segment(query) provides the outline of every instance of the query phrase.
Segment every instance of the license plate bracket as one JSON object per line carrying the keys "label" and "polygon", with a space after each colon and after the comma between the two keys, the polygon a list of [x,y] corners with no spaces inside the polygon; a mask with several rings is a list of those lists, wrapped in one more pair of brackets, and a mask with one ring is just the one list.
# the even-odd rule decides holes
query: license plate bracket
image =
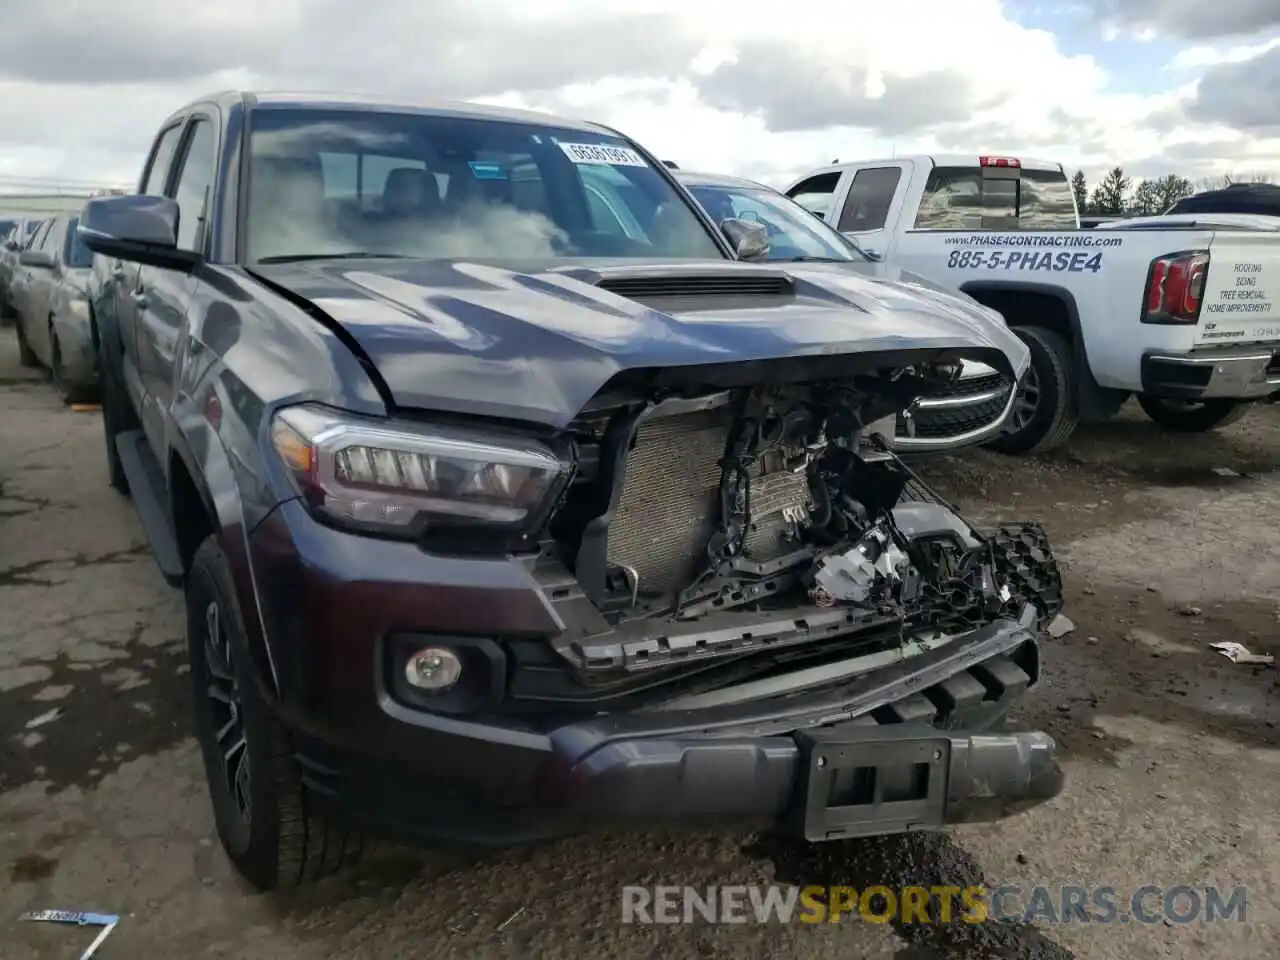
{"label": "license plate bracket", "polygon": [[849,725],[802,732],[796,735],[805,764],[801,780],[801,829],[806,840],[813,842],[941,828],[945,820],[952,742],[931,727],[914,725],[886,726]]}

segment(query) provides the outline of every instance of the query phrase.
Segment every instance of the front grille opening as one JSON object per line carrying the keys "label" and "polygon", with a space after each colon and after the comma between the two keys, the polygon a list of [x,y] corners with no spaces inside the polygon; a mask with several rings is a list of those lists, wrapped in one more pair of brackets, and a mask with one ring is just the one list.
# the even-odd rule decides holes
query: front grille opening
{"label": "front grille opening", "polygon": [[636,300],[661,299],[683,297],[734,297],[789,296],[794,294],[794,283],[789,276],[780,274],[761,276],[738,276],[626,277],[601,280],[598,287],[614,294]]}

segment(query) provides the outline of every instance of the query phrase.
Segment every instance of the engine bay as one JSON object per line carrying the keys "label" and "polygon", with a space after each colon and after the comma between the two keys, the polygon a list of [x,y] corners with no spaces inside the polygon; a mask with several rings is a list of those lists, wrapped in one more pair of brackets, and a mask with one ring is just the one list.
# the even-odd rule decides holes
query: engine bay
{"label": "engine bay", "polygon": [[799,637],[829,623],[843,631],[893,623],[902,635],[924,629],[958,632],[1033,607],[1040,623],[1055,616],[1061,602],[1061,579],[1043,530],[1035,523],[1012,524],[980,533],[863,427],[903,402],[903,380],[879,380],[869,389],[865,381],[754,387],[637,403],[575,425],[584,468],[552,523],[553,547],[604,622],[577,646],[585,663],[617,646],[624,662],[656,662]]}

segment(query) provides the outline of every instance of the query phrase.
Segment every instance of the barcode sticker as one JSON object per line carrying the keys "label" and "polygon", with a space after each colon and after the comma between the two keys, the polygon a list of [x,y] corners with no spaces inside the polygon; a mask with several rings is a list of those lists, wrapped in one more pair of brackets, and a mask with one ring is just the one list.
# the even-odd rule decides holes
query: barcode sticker
{"label": "barcode sticker", "polygon": [[648,163],[635,151],[626,147],[607,145],[558,142],[558,146],[572,162],[580,164],[605,164],[619,166],[647,167]]}

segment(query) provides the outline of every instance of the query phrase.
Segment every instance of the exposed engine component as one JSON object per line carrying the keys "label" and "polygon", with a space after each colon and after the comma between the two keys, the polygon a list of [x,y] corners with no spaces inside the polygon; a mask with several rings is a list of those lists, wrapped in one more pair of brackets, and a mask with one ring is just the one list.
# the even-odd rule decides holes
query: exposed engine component
{"label": "exposed engine component", "polygon": [[910,571],[910,557],[896,544],[892,529],[883,521],[879,521],[868,529],[851,549],[830,553],[819,557],[809,574],[815,584],[815,591],[834,602],[844,602],[861,605],[879,599],[887,599],[893,588],[901,583],[905,574]]}
{"label": "exposed engine component", "polygon": [[[1035,524],[1007,525],[989,534],[977,531],[876,440],[864,440],[861,425],[894,402],[899,384],[876,378],[867,389],[848,384],[742,389],[695,401],[658,404],[636,416],[618,456],[612,511],[598,516],[606,525],[601,559],[606,569],[588,596],[615,631],[638,622],[668,621],[658,637],[638,643],[656,655],[690,644],[707,647],[765,642],[763,629],[783,615],[791,632],[811,630],[823,611],[848,613],[843,625],[898,623],[902,629],[967,630],[1031,606],[1045,624],[1061,606],[1061,579],[1042,529]],[[593,583],[579,556],[578,582]],[[755,631],[749,625],[752,611],[762,618]]]}

